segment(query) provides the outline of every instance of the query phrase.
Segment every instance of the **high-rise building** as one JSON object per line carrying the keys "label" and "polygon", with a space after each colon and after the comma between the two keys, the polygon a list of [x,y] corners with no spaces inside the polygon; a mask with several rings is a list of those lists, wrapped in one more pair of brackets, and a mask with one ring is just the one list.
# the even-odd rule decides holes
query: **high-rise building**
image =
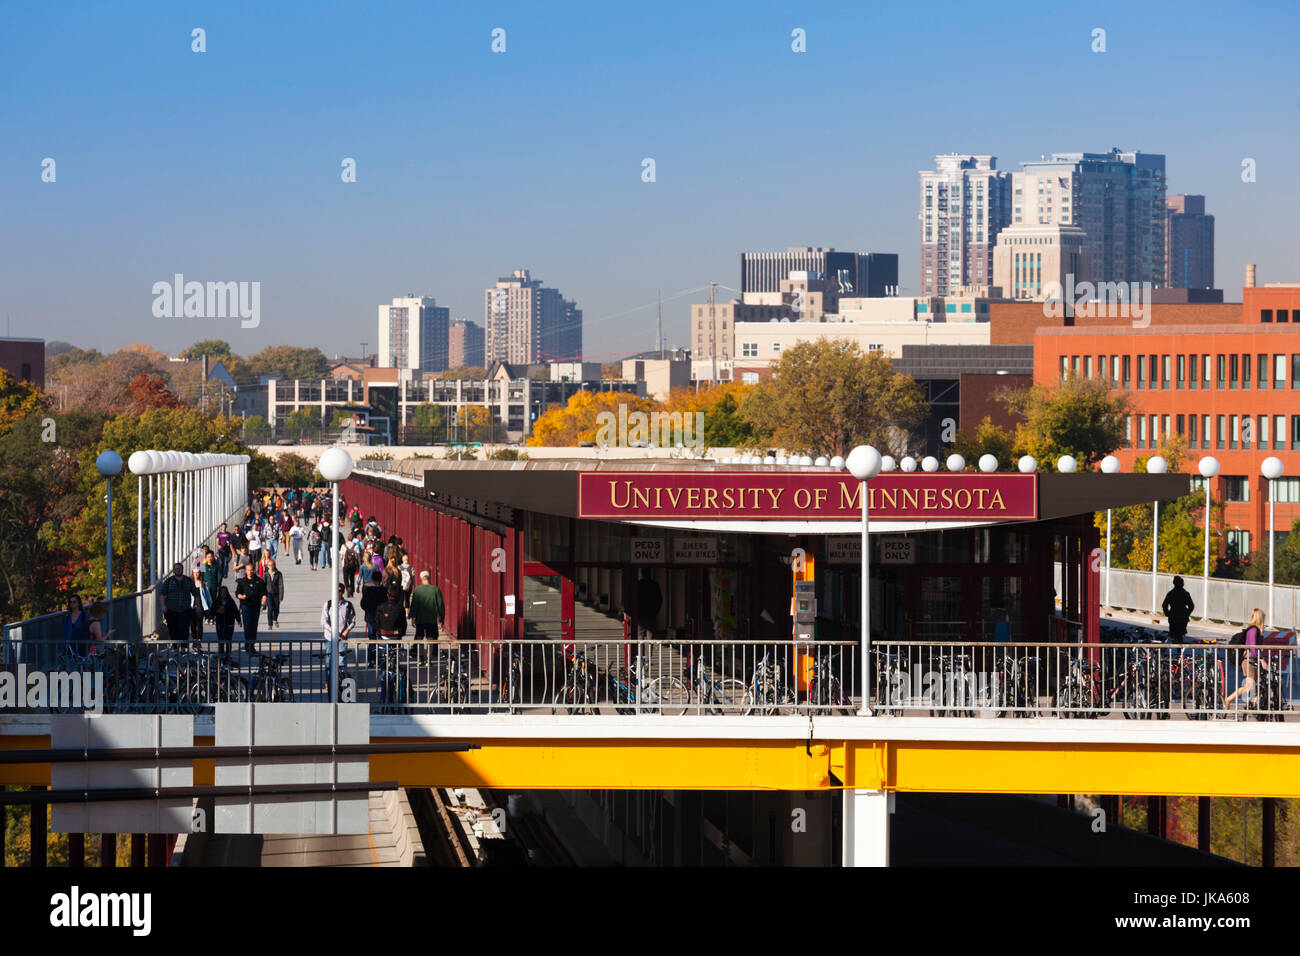
{"label": "high-rise building", "polygon": [[483,327],[464,318],[457,318],[449,324],[449,355],[448,362],[450,368],[473,367],[485,367],[485,335]]}
{"label": "high-rise building", "polygon": [[541,280],[531,278],[528,271],[520,269],[498,280],[495,286],[485,290],[485,348],[487,362],[500,361],[512,364],[548,363],[566,361],[580,361],[582,357],[582,312],[573,301],[564,299],[558,290],[542,286]]}
{"label": "high-rise building", "polygon": [[378,354],[381,367],[407,369],[419,373],[444,371],[448,369],[448,348],[449,308],[438,307],[433,297],[408,295],[407,297],[395,297],[391,304],[378,306]]}
{"label": "high-rise building", "polygon": [[926,296],[938,295],[985,294],[993,276],[993,252],[999,230],[1011,222],[1010,173],[996,170],[996,157],[952,154],[935,157],[935,170],[920,172],[920,294]]}
{"label": "high-rise building", "polygon": [[1165,217],[1165,287],[1196,289],[1214,288],[1214,216],[1205,214],[1205,197],[1198,195],[1177,195],[1167,197]]}
{"label": "high-rise building", "polygon": [[781,292],[780,283],[788,278],[791,272],[815,272],[833,284],[837,295],[861,297],[881,297],[898,293],[898,258],[897,254],[840,252],[828,247],[789,247],[786,251],[771,253],[741,253],[741,295]]}
{"label": "high-rise building", "polygon": [[1069,283],[1068,276],[1073,275],[1075,284],[1093,280],[1087,253],[1086,233],[1078,227],[1062,225],[1020,225],[1008,226],[1000,231],[994,252],[993,285],[999,289],[1002,297],[1023,300],[1042,300],[1052,292],[1051,284],[1058,284],[1057,296]]}
{"label": "high-rise building", "polygon": [[1076,225],[1084,230],[1094,282],[1149,282],[1157,286],[1164,284],[1166,192],[1165,155],[1122,151],[1115,147],[1108,153],[1054,153],[1050,158],[1022,163],[1023,170],[1013,175],[1012,225]]}

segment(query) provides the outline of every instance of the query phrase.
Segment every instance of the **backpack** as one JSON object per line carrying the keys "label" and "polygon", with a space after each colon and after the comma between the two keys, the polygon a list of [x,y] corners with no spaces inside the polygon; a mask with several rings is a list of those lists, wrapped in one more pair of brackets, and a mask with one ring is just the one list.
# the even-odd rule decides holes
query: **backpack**
{"label": "backpack", "polygon": [[1246,642],[1246,637],[1249,626],[1233,634],[1227,643],[1230,645],[1244,646]]}
{"label": "backpack", "polygon": [[314,548],[319,548],[321,541],[321,536],[317,530],[313,529],[309,535],[309,547]]}
{"label": "backpack", "polygon": [[402,629],[404,623],[401,608],[394,602],[388,602],[379,608],[377,616],[377,623],[380,630],[391,631],[398,631]]}

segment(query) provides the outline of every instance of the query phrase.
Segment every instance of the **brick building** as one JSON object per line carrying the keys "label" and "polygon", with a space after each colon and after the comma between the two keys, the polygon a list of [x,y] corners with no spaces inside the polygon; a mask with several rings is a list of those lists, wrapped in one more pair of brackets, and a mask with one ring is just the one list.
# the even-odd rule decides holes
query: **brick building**
{"label": "brick building", "polygon": [[[1070,326],[1043,326],[1041,307],[1036,314],[1041,326],[1034,337],[1034,381],[1054,384],[1067,375],[1106,380],[1132,397],[1134,407],[1123,448],[1116,452],[1127,472],[1137,457],[1154,453],[1170,435],[1183,435],[1189,448],[1184,470],[1194,474],[1198,459],[1211,454],[1221,462],[1220,474],[1211,482],[1214,499],[1224,502],[1225,547],[1243,555],[1266,547],[1268,489],[1259,464],[1272,454],[1282,459],[1286,475],[1276,483],[1276,528],[1280,539],[1300,515],[1300,336],[1291,330],[1300,314],[1300,284],[1245,287],[1241,304],[1153,305],[1150,326],[1138,328],[1112,320],[1081,320]],[[1003,337],[1020,337],[1027,318],[1015,306],[991,305],[996,343],[1000,317]]]}

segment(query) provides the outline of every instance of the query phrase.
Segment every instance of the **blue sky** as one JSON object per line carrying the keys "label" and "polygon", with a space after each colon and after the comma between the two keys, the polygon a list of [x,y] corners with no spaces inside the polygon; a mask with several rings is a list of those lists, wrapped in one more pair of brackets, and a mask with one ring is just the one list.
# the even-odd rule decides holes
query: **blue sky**
{"label": "blue sky", "polygon": [[[740,252],[808,245],[899,253],[904,294],[917,289],[917,175],[940,152],[993,153],[1007,170],[1047,152],[1122,148],[1166,153],[1170,192],[1204,193],[1217,225],[1216,282],[1238,301],[1245,262],[1258,263],[1261,281],[1300,281],[1296,160],[1300,145],[1300,73],[1295,45],[1300,13],[1293,3],[1097,3],[1063,12],[1043,3],[883,5],[757,3],[593,5],[380,3],[3,3],[0,14],[0,300],[10,332],[107,349],[142,340],[175,351],[202,337],[225,337],[241,354],[283,342],[354,354],[376,338],[376,304],[412,291],[482,323],[483,288],[515,268],[528,268],[584,308],[586,353],[598,359],[654,346],[654,299],[662,289],[666,338],[685,345],[688,305],[704,295],[670,296],[714,281],[738,287]],[[189,279],[261,281],[261,326],[242,330],[237,320],[153,318],[151,286],[180,272]],[[340,181],[343,157],[357,160],[357,183]],[[657,182],[641,182],[642,158],[655,158]],[[191,52],[192,28],[205,29],[207,53]],[[792,29],[806,30],[807,53],[791,52]],[[57,182],[40,181],[44,157],[56,159]],[[1241,182],[1243,158],[1256,159],[1257,182]],[[506,29],[506,53],[490,52],[495,27]],[[1106,53],[1090,52],[1095,27],[1106,29]]]}

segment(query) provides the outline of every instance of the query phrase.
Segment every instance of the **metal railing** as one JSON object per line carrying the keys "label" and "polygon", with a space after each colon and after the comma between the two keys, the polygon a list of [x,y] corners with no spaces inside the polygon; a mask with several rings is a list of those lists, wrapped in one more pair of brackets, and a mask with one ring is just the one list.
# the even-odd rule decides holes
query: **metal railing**
{"label": "metal railing", "polygon": [[[26,663],[28,668],[52,670],[62,649],[68,613],[64,610],[4,625],[0,632],[0,662],[7,670],[19,663]],[[116,596],[108,602],[108,608],[100,623],[102,633],[116,632],[114,636],[118,641],[135,642],[156,635],[161,617],[155,590],[149,587],[145,591]]]}
{"label": "metal railing", "polygon": [[[340,654],[339,685],[342,701],[370,704],[375,713],[650,715],[659,716],[851,715],[860,708],[860,647],[853,641],[714,641],[536,640],[480,642],[441,640],[348,640]],[[878,716],[1127,718],[1136,719],[1287,718],[1292,709],[1295,645],[1275,643],[1255,647],[1154,643],[1137,631],[1102,644],[941,641],[876,641],[872,647],[870,709]],[[207,637],[199,646],[175,645],[166,640],[105,642],[93,654],[63,646],[61,640],[4,638],[3,670],[103,674],[100,707],[109,712],[204,712],[221,701],[324,702],[330,697],[326,640],[258,640],[249,651],[238,634],[225,644]],[[36,710],[61,710],[56,701]]]}

